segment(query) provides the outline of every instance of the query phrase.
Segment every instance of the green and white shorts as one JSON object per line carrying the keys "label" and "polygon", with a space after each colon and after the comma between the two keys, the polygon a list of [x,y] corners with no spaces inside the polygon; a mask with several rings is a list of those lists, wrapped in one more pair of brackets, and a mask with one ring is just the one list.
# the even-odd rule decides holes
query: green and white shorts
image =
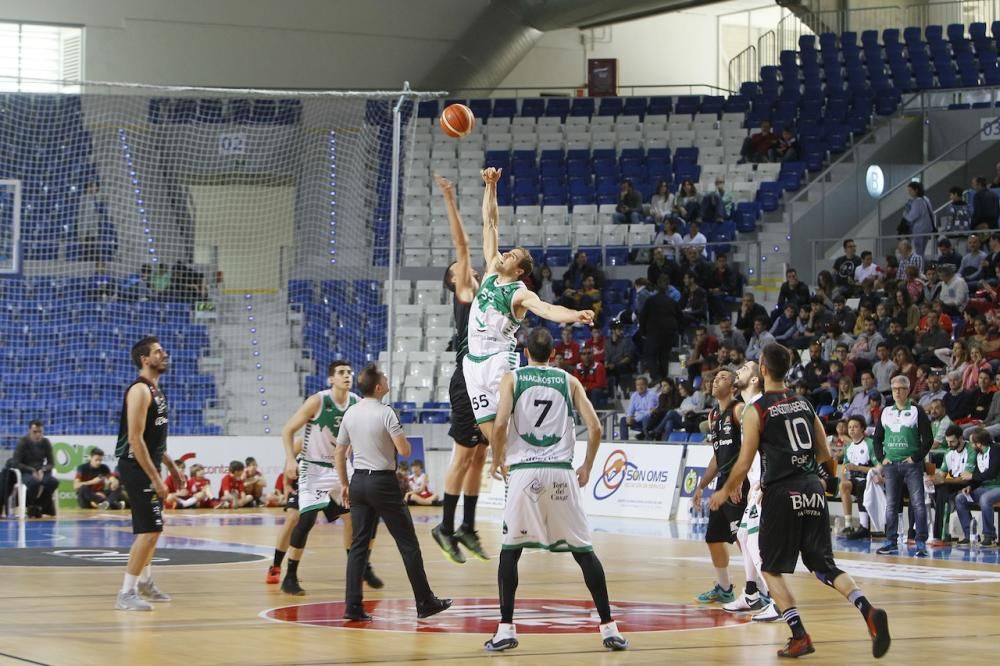
{"label": "green and white shorts", "polygon": [[499,389],[500,383],[504,375],[518,367],[520,358],[516,352],[500,352],[476,361],[470,356],[466,356],[463,360],[463,372],[467,391],[470,399],[477,424],[493,421],[496,417]]}
{"label": "green and white shorts", "polygon": [[570,464],[529,464],[514,466],[509,475],[506,502],[503,515],[503,549],[534,548],[558,552],[592,552],[591,533],[583,507],[582,498],[576,475]]}
{"label": "green and white shorts", "polygon": [[[340,506],[340,499],[341,485],[336,469],[330,464],[304,460],[299,461],[298,497],[299,513],[324,509],[332,502]],[[353,470],[348,462],[348,471],[349,479]]]}

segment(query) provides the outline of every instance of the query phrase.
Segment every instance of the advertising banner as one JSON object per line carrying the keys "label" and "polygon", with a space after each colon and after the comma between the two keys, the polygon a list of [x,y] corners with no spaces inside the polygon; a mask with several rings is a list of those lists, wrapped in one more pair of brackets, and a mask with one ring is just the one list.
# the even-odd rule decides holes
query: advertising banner
{"label": "advertising banner", "polygon": [[[680,476],[680,491],[677,508],[676,519],[680,521],[687,521],[691,519],[692,503],[692,498],[699,482],[702,478],[706,469],[714,454],[712,446],[708,445],[700,445],[688,444],[683,471]],[[712,480],[704,494],[706,498],[715,488],[715,480]]]}

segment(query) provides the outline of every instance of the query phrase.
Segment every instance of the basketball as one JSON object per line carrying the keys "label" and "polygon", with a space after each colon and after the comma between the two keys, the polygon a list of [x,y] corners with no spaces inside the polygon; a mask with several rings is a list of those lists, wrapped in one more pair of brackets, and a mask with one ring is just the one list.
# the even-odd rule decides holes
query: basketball
{"label": "basketball", "polygon": [[439,119],[441,127],[445,134],[450,137],[458,139],[468,135],[474,129],[475,123],[475,118],[471,109],[467,106],[463,104],[452,104],[444,108]]}

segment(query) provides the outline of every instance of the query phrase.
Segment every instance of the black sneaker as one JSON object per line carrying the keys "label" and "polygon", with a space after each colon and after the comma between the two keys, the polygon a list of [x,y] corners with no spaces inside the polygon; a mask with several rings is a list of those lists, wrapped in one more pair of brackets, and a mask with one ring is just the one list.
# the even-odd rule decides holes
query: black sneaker
{"label": "black sneaker", "polygon": [[956,542],[957,545],[962,546],[968,546],[972,543],[968,537],[964,537]]}
{"label": "black sneaker", "polygon": [[997,540],[991,537],[984,536],[980,544],[981,547],[997,547]]}
{"label": "black sneaker", "polygon": [[378,576],[374,574],[371,564],[368,562],[362,579],[373,589],[380,589],[384,587],[384,583]]}
{"label": "black sneaker", "polygon": [[876,550],[876,553],[880,555],[898,554],[899,550],[898,544],[894,541],[891,541]]}
{"label": "black sneaker", "polygon": [[286,575],[281,584],[281,591],[287,594],[297,596],[303,596],[307,593],[300,586],[297,577],[290,577]]}
{"label": "black sneaker", "polygon": [[433,527],[431,533],[433,538],[447,559],[457,564],[462,564],[467,560],[458,547],[458,542],[455,536],[443,533],[440,525]]}
{"label": "black sneaker", "polygon": [[848,538],[852,540],[871,539],[871,532],[866,528],[856,528]]}
{"label": "black sneaker", "polygon": [[343,619],[354,621],[370,621],[374,618],[368,614],[362,606],[358,605],[359,606],[348,606],[345,610],[343,617]]}
{"label": "black sneaker", "polygon": [[477,532],[472,530],[467,530],[463,527],[455,532],[454,538],[479,559],[485,561],[489,561],[490,557],[484,551]]}
{"label": "black sneaker", "polygon": [[432,596],[430,599],[417,605],[417,616],[422,619],[432,616],[450,608],[452,604],[452,599],[442,599]]}
{"label": "black sneaker", "polygon": [[890,647],[891,641],[888,624],[887,615],[883,609],[877,608],[872,608],[866,618],[866,621],[872,641],[872,653],[875,658],[880,658],[886,654]]}

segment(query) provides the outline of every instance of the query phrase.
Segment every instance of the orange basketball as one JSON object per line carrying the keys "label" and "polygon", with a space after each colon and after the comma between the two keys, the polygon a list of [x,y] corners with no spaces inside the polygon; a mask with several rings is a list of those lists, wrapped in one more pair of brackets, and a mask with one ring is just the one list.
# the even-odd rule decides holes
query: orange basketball
{"label": "orange basketball", "polygon": [[475,125],[475,118],[471,109],[467,106],[463,104],[452,104],[444,108],[439,119],[440,125],[445,134],[453,138],[461,138],[471,133]]}

